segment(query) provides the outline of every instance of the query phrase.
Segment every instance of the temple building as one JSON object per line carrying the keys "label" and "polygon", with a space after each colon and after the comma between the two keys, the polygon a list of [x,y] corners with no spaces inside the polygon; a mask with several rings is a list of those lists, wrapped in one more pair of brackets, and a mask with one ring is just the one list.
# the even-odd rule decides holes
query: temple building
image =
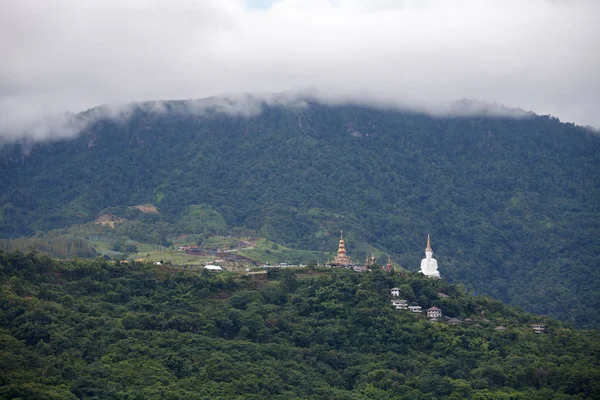
{"label": "temple building", "polygon": [[345,245],[342,231],[340,231],[340,237],[337,255],[331,263],[332,266],[349,266],[353,264],[352,260],[351,259],[346,253]]}
{"label": "temple building", "polygon": [[372,269],[375,264],[376,259],[373,253],[372,254],[370,258],[367,256],[365,260],[364,269]]}
{"label": "temple building", "polygon": [[[337,254],[331,261],[327,262],[326,267],[354,269],[354,271],[361,272],[372,271],[376,264],[376,258],[373,253],[365,258],[364,264],[356,263],[350,258],[346,252],[345,244],[343,236],[343,231],[340,231],[340,236]],[[389,271],[393,271],[393,266],[389,257],[387,265],[381,268]]]}
{"label": "temple building", "polygon": [[388,257],[388,261],[386,266],[385,269],[387,271],[392,271],[393,269],[392,262],[391,264],[391,259],[392,258]]}

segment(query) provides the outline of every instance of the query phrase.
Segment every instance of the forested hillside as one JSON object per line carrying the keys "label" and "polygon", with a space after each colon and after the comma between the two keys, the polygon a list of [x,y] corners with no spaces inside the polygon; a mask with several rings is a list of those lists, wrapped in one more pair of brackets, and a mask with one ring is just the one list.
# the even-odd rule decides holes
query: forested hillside
{"label": "forested hillside", "polygon": [[[536,317],[486,297],[474,297],[445,281],[428,279],[417,273],[400,275],[379,270],[361,274],[346,270],[332,270],[295,275],[290,270],[269,272],[267,280],[252,280],[250,276],[201,274],[186,274],[148,264],[117,264],[102,260],[56,261],[40,256],[0,252],[0,397],[48,399],[324,399],[583,399],[600,397],[600,338],[597,331],[576,331],[553,319]],[[389,294],[392,287],[398,287],[403,298],[425,308],[436,304],[448,317],[457,317],[465,322],[456,326],[441,322],[431,323],[425,315],[392,309]],[[545,334],[533,334],[531,323],[546,323]]]}
{"label": "forested hillside", "polygon": [[[428,232],[444,280],[464,283],[469,290],[490,295],[533,312],[553,315],[581,326],[597,327],[600,320],[600,201],[600,138],[581,128],[547,117],[533,116],[521,119],[490,117],[434,118],[426,115],[353,106],[332,107],[309,102],[300,107],[263,106],[261,114],[236,116],[205,109],[202,113],[181,111],[185,102],[166,102],[160,110],[141,104],[124,119],[99,118],[74,140],[4,146],[0,151],[0,234],[7,239],[93,220],[110,208],[146,204],[156,205],[160,214],[149,216],[142,230],[163,241],[168,233],[193,233],[244,227],[278,243],[297,248],[334,251],[340,228],[346,233],[349,255],[358,244],[368,243],[382,249],[408,270],[418,270]],[[187,223],[199,207],[210,215],[211,225]]]}

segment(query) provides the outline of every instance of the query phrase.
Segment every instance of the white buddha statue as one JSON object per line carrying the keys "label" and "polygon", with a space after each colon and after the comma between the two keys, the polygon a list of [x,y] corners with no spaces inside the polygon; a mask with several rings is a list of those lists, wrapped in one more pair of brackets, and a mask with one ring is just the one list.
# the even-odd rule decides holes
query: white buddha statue
{"label": "white buddha statue", "polygon": [[421,261],[421,273],[427,276],[432,278],[436,278],[440,279],[440,275],[438,269],[437,260],[432,257],[433,252],[430,243],[430,237],[428,233],[427,246],[425,252],[426,257]]}

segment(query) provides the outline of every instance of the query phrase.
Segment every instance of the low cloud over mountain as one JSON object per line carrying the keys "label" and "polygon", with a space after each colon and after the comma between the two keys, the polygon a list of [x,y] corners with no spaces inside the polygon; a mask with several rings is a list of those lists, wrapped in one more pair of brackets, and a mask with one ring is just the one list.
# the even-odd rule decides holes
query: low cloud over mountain
{"label": "low cloud over mountain", "polygon": [[446,105],[461,98],[473,98],[559,117],[583,125],[600,126],[600,62],[597,50],[600,46],[600,30],[595,17],[600,14],[600,3],[592,0],[533,0],[529,2],[480,0],[377,1],[345,0],[279,0],[267,8],[251,8],[252,3],[239,0],[142,0],[130,1],[22,0],[18,2],[0,2],[0,133],[4,137],[42,137],[71,135],[78,128],[56,116],[68,111],[75,112],[101,104],[151,100],[200,98],[227,93],[258,93],[307,90],[319,99],[339,102],[352,101],[446,113],[453,110]]}

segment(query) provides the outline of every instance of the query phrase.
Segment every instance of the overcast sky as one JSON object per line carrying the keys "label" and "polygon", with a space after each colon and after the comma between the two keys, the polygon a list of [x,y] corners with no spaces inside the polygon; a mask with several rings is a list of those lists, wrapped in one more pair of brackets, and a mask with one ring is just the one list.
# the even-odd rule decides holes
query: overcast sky
{"label": "overcast sky", "polygon": [[[78,112],[101,104],[148,100],[197,98],[234,93],[264,93],[310,89],[329,98],[400,104],[434,110],[442,103],[463,98],[473,98],[559,117],[563,120],[600,128],[600,0],[160,0],[0,0],[0,132],[13,137],[40,118],[67,111]],[[41,129],[37,135],[49,133]]]}

